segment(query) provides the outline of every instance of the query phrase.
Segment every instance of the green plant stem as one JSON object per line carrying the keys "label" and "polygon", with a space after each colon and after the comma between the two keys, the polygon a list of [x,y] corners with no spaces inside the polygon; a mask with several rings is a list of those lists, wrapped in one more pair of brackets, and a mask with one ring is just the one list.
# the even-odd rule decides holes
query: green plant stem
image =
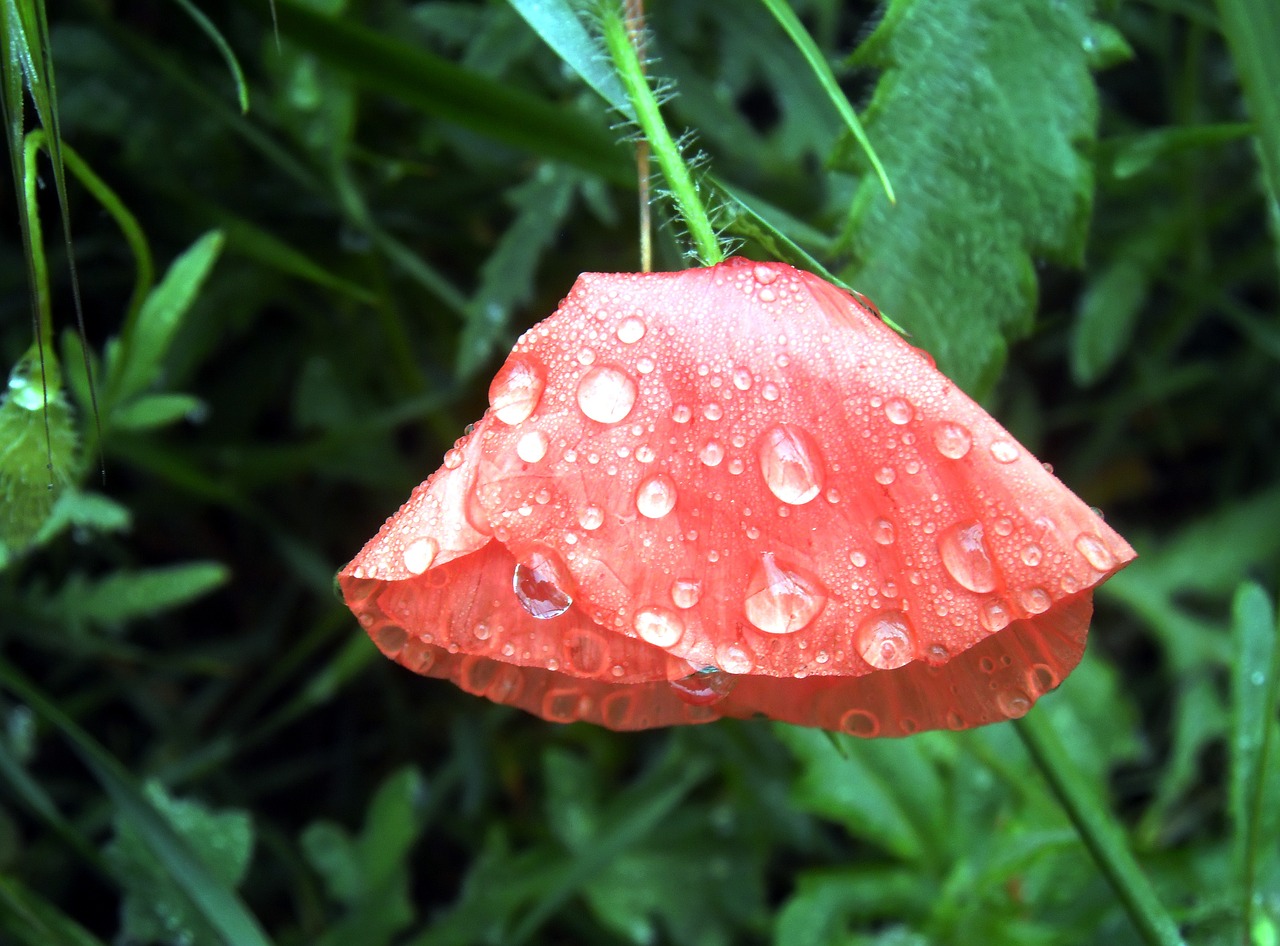
{"label": "green plant stem", "polygon": [[602,5],[602,23],[605,42],[623,85],[635,109],[638,122],[650,146],[689,232],[699,258],[705,266],[723,261],[724,254],[686,162],[663,121],[657,101],[645,77],[643,69],[617,4],[609,0]]}
{"label": "green plant stem", "polygon": [[1040,709],[1014,723],[1017,732],[1054,793],[1062,804],[1096,863],[1114,889],[1144,941],[1152,946],[1182,946],[1183,940],[1176,925],[1163,906],[1128,848],[1122,828],[1110,816],[1107,809],[1066,753],[1046,714]]}

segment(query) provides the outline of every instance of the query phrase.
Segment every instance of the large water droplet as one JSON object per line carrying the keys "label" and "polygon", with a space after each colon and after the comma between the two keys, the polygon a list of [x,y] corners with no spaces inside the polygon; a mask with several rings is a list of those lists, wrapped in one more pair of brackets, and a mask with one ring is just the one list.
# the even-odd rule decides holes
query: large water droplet
{"label": "large water droplet", "polygon": [[715,467],[721,463],[724,457],[724,448],[717,442],[713,440],[707,442],[699,452],[699,457],[702,463],[709,467]]}
{"label": "large water droplet", "polygon": [[934,443],[939,453],[950,459],[959,459],[966,455],[972,446],[972,437],[967,428],[957,423],[949,422],[943,422],[936,427],[934,433]]}
{"label": "large water droplet", "polygon": [[521,460],[530,463],[537,463],[545,457],[549,444],[549,440],[546,434],[539,429],[522,434],[517,442],[516,453]]}
{"label": "large water droplet", "polygon": [[638,487],[635,502],[637,510],[647,518],[658,519],[668,514],[675,506],[677,495],[676,485],[670,476],[664,473],[657,473],[643,480]]}
{"label": "large water droplet", "polygon": [[649,606],[638,611],[633,620],[633,627],[642,639],[653,646],[666,649],[678,643],[684,632],[683,620],[676,613],[661,607]]}
{"label": "large water droplet", "polygon": [[916,657],[911,624],[905,614],[895,611],[885,611],[870,616],[862,621],[855,633],[855,643],[863,659],[874,668],[881,670],[892,670],[904,666]]}
{"label": "large water droplet", "polygon": [[701,582],[695,579],[684,578],[673,581],[670,592],[673,603],[679,608],[687,610],[696,606],[701,596]]}
{"label": "large water droplet", "polygon": [[744,391],[749,390],[752,384],[752,376],[750,370],[744,367],[738,367],[733,372],[732,378],[734,386],[739,390]]}
{"label": "large water droplet", "polygon": [[1010,624],[1012,617],[1006,604],[1000,599],[985,601],[979,610],[979,621],[986,630],[992,633],[1002,630]]}
{"label": "large water droplet", "polygon": [[572,604],[571,583],[566,569],[553,551],[534,549],[526,556],[524,561],[516,566],[513,576],[513,590],[521,606],[533,617],[540,620],[547,620],[565,613]]}
{"label": "large water droplet", "polygon": [[431,537],[423,537],[417,539],[406,546],[402,555],[405,568],[412,574],[420,575],[429,569],[439,551],[438,541]]}
{"label": "large water droplet", "polygon": [[810,434],[802,428],[788,424],[779,424],[767,430],[760,441],[758,453],[762,475],[770,491],[780,500],[792,505],[801,505],[809,502],[820,493],[823,483],[823,461],[819,447]]}
{"label": "large water droplet", "polygon": [[784,566],[777,561],[773,553],[763,553],[761,566],[756,572],[748,586],[744,607],[746,615],[751,624],[762,631],[774,634],[786,634],[798,631],[810,624],[820,613],[827,601],[827,591],[816,578]]}
{"label": "large water droplet", "polygon": [[604,518],[603,510],[600,507],[593,504],[589,504],[583,508],[579,514],[579,524],[585,530],[592,531],[599,528],[603,524]]}
{"label": "large water droplet", "polygon": [[885,404],[884,410],[887,418],[895,425],[905,425],[913,418],[913,409],[909,402],[901,398],[891,398]]}
{"label": "large water droplet", "polygon": [[1006,440],[997,440],[991,443],[989,450],[992,456],[997,462],[1004,463],[1011,463],[1018,459],[1018,448],[1013,442]]}
{"label": "large water droplet", "polygon": [[762,264],[757,264],[754,268],[753,273],[756,281],[763,285],[768,285],[773,283],[777,277],[776,271],[769,266]]}
{"label": "large water droplet", "polygon": [[545,387],[546,380],[544,368],[530,356],[516,353],[510,357],[494,377],[489,388],[489,402],[496,417],[505,424],[512,425],[519,424],[530,416],[537,408]]}
{"label": "large water droplet", "polygon": [[679,699],[686,703],[696,706],[709,706],[723,700],[733,688],[736,681],[732,675],[717,668],[712,667],[703,669],[679,679],[669,682]]}
{"label": "large water droplet", "polygon": [[872,523],[871,532],[871,536],[874,542],[880,545],[890,545],[894,542],[895,534],[893,524],[886,519],[878,518]]}
{"label": "large water droplet", "polygon": [[1012,719],[1024,717],[1033,705],[1030,698],[1025,692],[1015,689],[1010,689],[997,692],[996,700],[998,707],[1005,716]]}
{"label": "large water droplet", "polygon": [[1021,559],[1027,566],[1034,567],[1039,565],[1043,558],[1043,549],[1035,543],[1028,543],[1021,551]]}
{"label": "large water droplet", "polygon": [[617,337],[623,344],[633,344],[643,338],[647,328],[644,321],[632,315],[621,322],[616,332]]}
{"label": "large water droplet", "polygon": [[600,423],[611,424],[620,422],[631,412],[637,397],[636,383],[621,369],[610,366],[595,366],[585,373],[579,383],[577,390],[577,403],[585,416]]}
{"label": "large water droplet", "polygon": [[943,564],[949,574],[963,587],[973,592],[984,593],[994,590],[997,584],[997,574],[984,539],[984,530],[980,522],[960,522],[939,535],[938,543]]}
{"label": "large water droplet", "polygon": [[842,715],[839,724],[841,731],[847,734],[864,738],[873,738],[880,732],[880,722],[876,715],[868,711],[859,709],[851,709]]}
{"label": "large water droplet", "polygon": [[1090,533],[1083,533],[1075,540],[1075,547],[1085,558],[1094,569],[1100,572],[1106,572],[1115,566],[1114,558],[1103,542],[1097,536]]}
{"label": "large water droplet", "polygon": [[1050,596],[1043,588],[1033,587],[1022,592],[1019,596],[1020,603],[1026,612],[1033,615],[1042,613],[1048,610],[1052,603]]}
{"label": "large water droplet", "polygon": [[730,674],[747,674],[754,668],[754,657],[744,645],[736,644],[720,645],[716,650],[716,660],[719,666]]}

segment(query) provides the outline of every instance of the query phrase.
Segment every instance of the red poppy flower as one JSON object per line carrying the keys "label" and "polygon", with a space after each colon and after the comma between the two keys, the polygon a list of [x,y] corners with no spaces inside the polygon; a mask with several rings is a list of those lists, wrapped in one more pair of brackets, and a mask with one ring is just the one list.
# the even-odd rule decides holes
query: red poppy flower
{"label": "red poppy flower", "polygon": [[490,409],[339,576],[346,601],[382,652],[418,673],[450,679],[467,691],[562,722],[584,720],[625,730],[757,715],[868,736],[973,726],[1021,715],[1075,666],[1083,653],[1094,586],[1135,557],[1130,546],[916,350],[850,294],[791,266],[735,259],[710,268],[655,274],[583,274],[556,313],[524,334],[490,386]]}

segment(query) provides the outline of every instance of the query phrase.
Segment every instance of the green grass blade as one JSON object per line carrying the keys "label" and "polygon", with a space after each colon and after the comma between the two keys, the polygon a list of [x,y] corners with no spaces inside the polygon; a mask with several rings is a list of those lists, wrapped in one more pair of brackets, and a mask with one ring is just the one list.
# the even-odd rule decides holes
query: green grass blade
{"label": "green grass blade", "polygon": [[174,0],[207,36],[222,57],[234,81],[238,102],[242,113],[247,113],[249,109],[248,87],[240,64],[228,42],[209,18],[189,0]]}
{"label": "green grass blade", "polygon": [[[1271,601],[1264,590],[1255,583],[1242,584],[1235,597],[1233,611],[1234,660],[1232,669],[1231,764],[1229,807],[1234,830],[1233,847],[1246,933],[1253,929],[1258,908],[1254,898],[1260,857],[1263,851],[1274,852],[1278,839],[1274,835],[1277,821],[1264,800],[1267,783],[1268,761],[1276,749],[1272,744],[1280,695],[1280,638]],[[1263,838],[1264,827],[1271,829],[1271,837]]]}
{"label": "green grass blade", "polygon": [[169,871],[173,879],[203,918],[216,930],[227,946],[269,946],[270,941],[262,927],[233,890],[219,881],[193,853],[187,843],[160,813],[120,762],[7,662],[0,658],[0,685],[12,691],[50,724],[60,731],[112,801],[122,819],[126,820]]}
{"label": "green grass blade", "polygon": [[102,942],[65,914],[14,877],[0,876],[0,934],[4,935],[3,941],[30,946],[103,946]]}
{"label": "green grass blade", "polygon": [[890,203],[897,202],[888,174],[875,151],[861,123],[838,84],[830,65],[796,14],[785,0],[761,0],[794,42],[871,165]]}
{"label": "green grass blade", "polygon": [[1222,29],[1227,39],[1244,92],[1247,108],[1253,121],[1264,185],[1268,200],[1272,234],[1280,258],[1280,97],[1275,90],[1280,89],[1280,5],[1273,0],[1217,0]]}

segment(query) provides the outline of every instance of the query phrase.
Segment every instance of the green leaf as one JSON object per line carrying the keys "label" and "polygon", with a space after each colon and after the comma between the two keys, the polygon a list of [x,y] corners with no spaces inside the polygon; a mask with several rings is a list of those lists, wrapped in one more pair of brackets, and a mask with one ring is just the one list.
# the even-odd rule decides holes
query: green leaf
{"label": "green leaf", "polygon": [[938,890],[923,879],[918,871],[900,868],[859,867],[806,872],[799,877],[796,890],[779,911],[773,942],[775,946],[808,946],[846,942],[853,931],[879,920],[903,921],[912,916],[927,916]]}
{"label": "green leaf", "polygon": [[574,4],[566,0],[507,0],[552,50],[610,105],[628,119],[635,119],[634,110],[615,71],[607,66],[602,47],[590,34],[578,17]]}
{"label": "green leaf", "polygon": [[1098,106],[1085,46],[1092,29],[1087,0],[1046,4],[1037,0],[894,0],[878,28],[857,52],[858,63],[884,70],[864,119],[869,137],[894,183],[898,201],[889,205],[873,176],[861,180],[850,210],[848,242],[857,262],[841,275],[897,320],[960,386],[977,395],[987,391],[1002,367],[1008,342],[1030,332],[1036,301],[1035,260],[1044,257],[1072,263],[1080,261],[1092,198],[1090,165],[1083,153],[1095,136]]}
{"label": "green leaf", "polygon": [[388,777],[380,786],[370,804],[363,832],[354,840],[341,826],[325,821],[313,823],[302,833],[302,847],[313,867],[321,874],[332,898],[347,908],[343,919],[330,927],[317,943],[339,945],[358,942],[367,946],[383,946],[411,923],[415,915],[409,892],[408,858],[423,829],[422,809],[426,788],[421,774],[415,768],[405,768]]}
{"label": "green leaf", "polygon": [[[114,820],[115,836],[106,849],[106,857],[125,892],[122,913],[122,937],[144,942],[181,942],[199,946],[223,942],[218,931],[190,902],[170,873],[170,865],[160,858],[131,818],[119,810]],[[157,781],[145,785],[146,798],[186,844],[214,881],[232,890],[244,879],[253,851],[253,829],[249,814],[236,808],[216,812],[195,801],[173,799]]]}
{"label": "green leaf", "polygon": [[1118,256],[1089,283],[1081,299],[1080,308],[1072,336],[1071,368],[1074,379],[1082,386],[1091,384],[1108,371],[1124,354],[1132,337],[1137,317],[1147,297],[1150,279],[1145,267],[1132,258]]}
{"label": "green leaf", "polygon": [[1241,585],[1234,599],[1234,648],[1231,727],[1231,774],[1229,788],[1229,808],[1233,826],[1233,849],[1244,922],[1242,942],[1258,920],[1259,906],[1255,899],[1260,860],[1264,858],[1273,869],[1280,849],[1279,780],[1275,774],[1274,756],[1280,751],[1277,741],[1277,710],[1280,705],[1280,635],[1272,602],[1260,586],[1250,583]]}
{"label": "green leaf", "polygon": [[7,943],[24,944],[28,946],[103,946],[102,941],[93,935],[51,903],[46,900],[15,877],[0,875],[0,937]]}
{"label": "green leaf", "polygon": [[246,114],[249,109],[248,89],[242,69],[229,43],[209,18],[190,0],[174,0],[178,4],[206,35],[221,55],[233,79],[241,112]]}
{"label": "green leaf", "polygon": [[67,528],[73,527],[103,533],[128,531],[132,524],[132,514],[127,507],[103,495],[69,488],[61,493],[35,539],[36,544],[43,544]]}
{"label": "green leaf", "polygon": [[226,582],[231,575],[223,564],[212,562],[191,562],[177,565],[144,569],[116,571],[101,579],[90,579],[82,575],[72,575],[45,605],[52,616],[75,625],[89,624],[114,626],[184,605],[212,591]]}
{"label": "green leaf", "polygon": [[168,425],[204,411],[205,403],[192,395],[172,393],[158,394],[143,394],[114,410],[112,414],[112,427],[124,430],[148,430]]}
{"label": "green leaf", "polygon": [[108,402],[115,404],[124,402],[154,382],[174,336],[199,293],[222,248],[223,236],[219,231],[211,231],[201,237],[174,261],[159,284],[151,291],[134,321],[125,329],[108,381]]}

